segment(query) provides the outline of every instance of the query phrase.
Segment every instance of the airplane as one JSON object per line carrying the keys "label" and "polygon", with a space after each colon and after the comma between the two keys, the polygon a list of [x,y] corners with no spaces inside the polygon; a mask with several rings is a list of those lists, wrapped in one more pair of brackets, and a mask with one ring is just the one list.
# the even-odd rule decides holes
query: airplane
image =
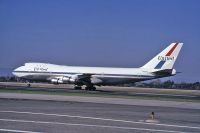
{"label": "airplane", "polygon": [[89,90],[93,91],[97,89],[95,86],[116,85],[122,84],[133,83],[141,81],[149,80],[166,77],[173,76],[177,74],[176,70],[173,67],[176,60],[183,45],[183,43],[171,43],[170,45],[143,66],[139,68],[130,68],[96,67],[90,67],[70,66],[58,65],[46,63],[26,63],[22,66],[15,69],[12,73],[17,77],[29,80],[33,80],[46,81],[50,82],[54,84],[74,84],[74,89],[82,89],[82,86],[86,86],[84,90]]}

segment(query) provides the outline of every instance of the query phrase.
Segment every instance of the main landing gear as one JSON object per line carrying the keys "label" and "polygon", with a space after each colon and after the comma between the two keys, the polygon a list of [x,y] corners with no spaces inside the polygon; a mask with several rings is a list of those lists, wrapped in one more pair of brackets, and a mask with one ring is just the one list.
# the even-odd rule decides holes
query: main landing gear
{"label": "main landing gear", "polygon": [[[95,91],[96,89],[96,87],[92,86],[87,86],[86,85],[85,90],[91,91]],[[79,86],[78,85],[74,86],[74,89],[77,90],[81,90],[82,88],[82,86]]]}
{"label": "main landing gear", "polygon": [[82,88],[82,86],[75,86],[74,89],[77,90],[81,90]]}
{"label": "main landing gear", "polygon": [[85,90],[94,91],[96,90],[96,87],[92,86],[87,86],[86,85]]}

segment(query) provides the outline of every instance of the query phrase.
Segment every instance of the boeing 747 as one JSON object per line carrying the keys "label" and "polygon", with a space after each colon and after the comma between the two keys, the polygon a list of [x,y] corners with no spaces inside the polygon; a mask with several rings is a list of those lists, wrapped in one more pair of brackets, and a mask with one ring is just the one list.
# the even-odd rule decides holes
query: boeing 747
{"label": "boeing 747", "polygon": [[24,65],[17,68],[12,72],[15,76],[29,80],[39,80],[48,81],[55,84],[74,84],[76,89],[81,89],[84,84],[86,90],[96,90],[95,86],[114,85],[125,84],[154,79],[176,75],[176,71],[173,67],[175,62],[182,47],[183,43],[172,43],[165,49],[151,60],[143,66],[139,68],[124,68],[102,67],[89,67],[69,66],[59,65],[44,63],[25,63]]}

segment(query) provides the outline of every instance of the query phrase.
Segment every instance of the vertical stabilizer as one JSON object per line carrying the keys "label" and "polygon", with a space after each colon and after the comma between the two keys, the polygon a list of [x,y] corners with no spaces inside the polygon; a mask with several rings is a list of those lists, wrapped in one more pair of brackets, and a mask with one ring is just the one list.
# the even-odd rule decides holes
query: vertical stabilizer
{"label": "vertical stabilizer", "polygon": [[161,70],[166,69],[172,69],[175,62],[182,47],[183,43],[173,43],[171,44],[165,49],[163,51],[157,55],[151,60],[142,67],[142,68],[149,69],[157,69]]}

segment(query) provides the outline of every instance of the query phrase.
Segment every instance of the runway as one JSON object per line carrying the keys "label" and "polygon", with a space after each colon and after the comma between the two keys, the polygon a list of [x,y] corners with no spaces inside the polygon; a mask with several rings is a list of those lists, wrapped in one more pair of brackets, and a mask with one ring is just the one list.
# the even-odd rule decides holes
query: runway
{"label": "runway", "polygon": [[[129,105],[109,104],[85,102],[61,101],[22,100],[4,99],[0,99],[0,132],[15,132],[22,133],[20,132],[40,133],[38,132],[47,133],[90,133],[133,133],[165,132],[167,133],[200,132],[200,109],[186,109],[170,107],[149,106],[135,105]],[[155,112],[155,118],[153,121],[150,117],[150,112]]]}
{"label": "runway", "polygon": [[[82,90],[73,90],[71,85],[61,85],[57,86],[48,84],[31,83],[31,87],[27,87],[25,83],[0,83],[0,132],[4,133],[75,133],[134,133],[147,133],[151,132],[172,133],[200,133],[200,105],[199,101],[200,97],[200,92],[196,90],[177,90],[146,88],[124,87],[100,87],[97,91],[93,92]],[[151,111],[155,113],[155,120],[150,117]]]}

